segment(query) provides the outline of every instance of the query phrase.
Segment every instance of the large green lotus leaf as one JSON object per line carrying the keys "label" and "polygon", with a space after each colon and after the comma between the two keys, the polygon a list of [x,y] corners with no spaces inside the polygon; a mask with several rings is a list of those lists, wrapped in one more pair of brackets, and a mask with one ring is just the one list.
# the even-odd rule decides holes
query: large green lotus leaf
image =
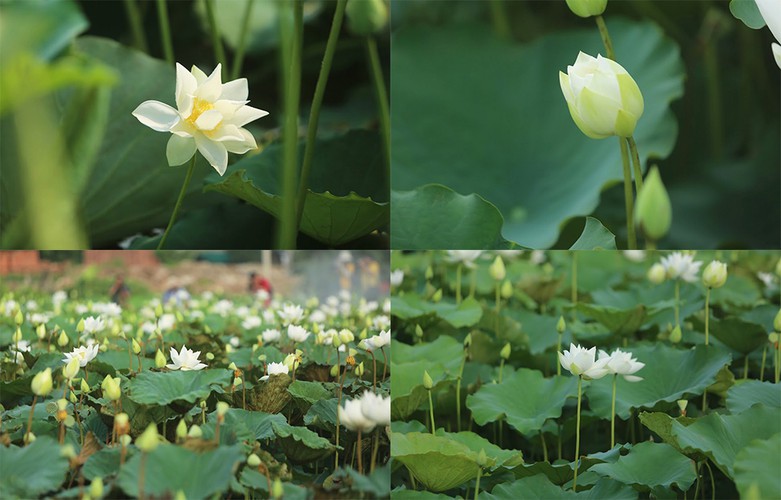
{"label": "large green lotus leaf", "polygon": [[391,498],[394,500],[452,500],[452,497],[444,494],[438,494],[422,490],[396,489],[391,491]]}
{"label": "large green lotus leaf", "polygon": [[490,463],[491,470],[495,470],[501,467],[512,468],[517,466],[523,464],[523,453],[519,450],[510,450],[504,449],[492,443],[486,439],[473,432],[463,431],[455,433],[447,432],[440,428],[436,430],[436,435],[447,438],[456,442],[463,444],[476,453],[484,451]]}
{"label": "large green lotus leaf", "polygon": [[619,482],[606,478],[599,479],[592,488],[577,493],[571,490],[565,490],[553,483],[543,474],[538,474],[533,476],[525,477],[510,483],[499,484],[489,493],[483,492],[477,497],[482,500],[498,500],[513,499],[517,500],[558,499],[568,499],[601,500],[609,498],[615,500],[633,500],[638,498],[638,493],[632,488]]}
{"label": "large green lotus leaf", "polygon": [[556,376],[546,379],[540,371],[522,368],[498,384],[483,385],[477,392],[468,396],[465,405],[471,410],[473,418],[477,424],[484,425],[489,422],[506,419],[509,425],[525,435],[537,435],[545,421],[550,418],[558,418],[568,397],[577,397],[577,381],[575,377]]}
{"label": "large green lotus leaf", "polygon": [[408,191],[392,191],[391,224],[393,228],[391,242],[393,248],[406,249],[484,249],[513,248],[514,244],[504,239],[501,234],[504,219],[496,207],[476,194],[462,195],[445,186],[434,184],[430,184]]}
{"label": "large green lotus leaf", "polygon": [[425,433],[411,433],[407,434],[391,433],[391,455],[398,461],[404,464],[415,478],[430,490],[436,492],[446,491],[476,477],[479,469],[478,461],[478,454],[462,443],[446,438]]}
{"label": "large green lotus leaf", "polygon": [[[392,420],[403,420],[407,418],[420,407],[423,403],[428,401],[428,391],[423,385],[423,378],[424,372],[428,372],[434,383],[432,393],[454,382],[457,376],[457,372],[448,370],[439,362],[432,362],[424,360],[405,363],[391,363],[391,371],[393,375],[391,379],[391,391],[392,395],[391,412]],[[401,344],[394,342],[392,349]],[[444,336],[442,338],[452,338]]]}
{"label": "large green lotus leaf", "polygon": [[674,485],[684,491],[688,490],[697,477],[694,462],[666,443],[641,442],[635,445],[627,455],[620,457],[615,463],[605,463],[593,465],[589,470],[597,474],[608,477],[626,484],[639,487],[645,491],[659,486],[668,488]]}
{"label": "large green lotus leaf", "polygon": [[760,403],[769,408],[781,408],[781,385],[772,383],[755,380],[741,380],[727,390],[726,406],[730,413],[735,414],[740,413],[748,409],[755,404]]}
{"label": "large green lotus leaf", "polygon": [[764,327],[768,333],[774,331],[774,319],[779,310],[778,307],[772,304],[763,304],[751,308],[740,315],[740,318],[745,321],[758,324]]}
{"label": "large green lotus leaf", "polygon": [[[173,497],[179,490],[189,499],[202,499],[225,491],[229,488],[235,467],[244,457],[241,446],[222,446],[208,452],[197,453],[175,445],[161,445],[155,450],[147,454],[144,461],[144,481],[143,494],[158,497],[166,495]],[[139,471],[142,454],[138,453],[125,463],[119,474],[118,483],[125,493],[133,497],[138,497]]]}
{"label": "large green lotus leaf", "polygon": [[781,434],[777,434],[766,440],[757,440],[750,443],[735,456],[734,471],[735,483],[742,498],[752,498],[749,492],[754,490],[759,493],[758,498],[781,498],[781,481],[778,473],[781,468]]}
{"label": "large green lotus leaf", "polygon": [[760,302],[762,295],[757,282],[747,277],[739,275],[729,276],[724,286],[711,290],[711,305],[719,305],[727,307],[736,306],[746,308],[750,308]]}
{"label": "large green lotus leaf", "polygon": [[345,469],[346,473],[352,478],[351,490],[368,493],[376,498],[386,498],[391,487],[391,473],[392,465],[389,463],[384,466],[378,467],[371,473],[365,475],[360,473],[354,469],[350,468]]}
{"label": "large green lotus leaf", "polygon": [[29,498],[38,497],[49,491],[57,490],[63,482],[69,469],[68,459],[60,455],[60,447],[56,440],[47,436],[41,436],[28,446],[23,447],[9,446],[0,446],[0,496],[4,498]]}
{"label": "large green lotus leaf", "polygon": [[[685,453],[685,451],[678,443],[677,439],[672,431],[672,424],[676,421],[687,427],[697,419],[681,416],[674,418],[665,413],[659,412],[640,412],[639,417],[642,424],[655,433],[666,443],[672,446],[681,453]],[[703,456],[698,453],[686,453],[687,455],[699,458]]]}
{"label": "large green lotus leaf", "polygon": [[734,468],[735,460],[737,453],[755,439],[767,439],[781,431],[781,408],[768,408],[761,405],[757,405],[737,415],[723,415],[716,413],[712,413],[700,419],[688,426],[673,421],[672,432],[681,447],[702,452],[709,456],[718,467],[730,478],[734,478]]}
{"label": "large green lotus leaf", "polygon": [[0,32],[0,57],[5,65],[12,56],[24,51],[29,52],[44,60],[50,60],[66,47],[76,35],[87,29],[88,21],[81,12],[76,2],[69,0],[17,0],[0,2],[0,13],[3,28]]}
{"label": "large green lotus leaf", "polygon": [[581,235],[572,246],[570,250],[615,250],[616,246],[615,235],[603,225],[598,219],[591,217],[586,217],[586,221]]}
{"label": "large green lotus leaf", "polygon": [[406,320],[413,320],[427,316],[435,316],[457,328],[473,326],[478,323],[483,313],[482,308],[474,298],[467,298],[458,304],[444,300],[436,303],[425,299],[414,293],[391,297],[391,309],[393,315]]}
{"label": "large green lotus leaf", "polygon": [[[442,183],[460,194],[476,193],[495,205],[505,218],[503,237],[530,247],[548,247],[554,244],[565,220],[589,214],[598,206],[601,189],[622,179],[620,152],[616,139],[596,141],[585,137],[573,123],[560,89],[558,74],[574,62],[579,50],[595,55],[604,51],[598,32],[592,28],[553,33],[524,45],[500,40],[487,25],[467,23],[441,26],[404,26],[394,32],[391,70],[395,80],[390,92],[394,110],[392,118],[393,188],[407,191],[428,183]],[[668,103],[682,95],[684,71],[678,47],[653,23],[610,18],[606,19],[620,60],[637,82],[645,99],[645,112],[635,132],[643,162],[649,157],[666,157],[671,151],[677,135],[677,125]],[[415,247],[428,247],[428,235],[422,235]],[[405,210],[403,203],[394,202],[393,210]]]}
{"label": "large green lotus leaf", "polygon": [[[225,416],[224,429],[221,426],[221,431],[220,436],[221,442],[229,442],[234,441],[230,434],[235,434],[235,441],[245,441],[266,440],[274,438],[276,435],[273,428],[274,423],[281,424],[286,422],[285,416],[278,414],[270,414],[259,411],[250,411],[237,408],[231,408]],[[216,422],[216,412],[212,412],[208,417],[209,422]],[[226,441],[222,438],[228,438]]]}
{"label": "large green lotus leaf", "polygon": [[297,463],[310,463],[321,459],[331,454],[336,450],[341,448],[334,445],[327,439],[320,436],[315,432],[305,427],[291,426],[284,420],[280,422],[275,421],[271,423],[275,434],[279,437],[282,447],[285,451],[287,459]]}
{"label": "large green lotus leaf", "polygon": [[[711,317],[709,324],[709,333],[728,347],[745,355],[768,343],[768,333],[763,326],[756,323],[744,321],[740,318],[731,316],[721,319]],[[704,316],[702,320],[695,318],[694,322],[697,329],[704,332]]]}
{"label": "large green lotus leaf", "polygon": [[[591,293],[593,303],[602,306],[628,310],[641,305],[646,308],[646,324],[651,325],[658,325],[663,328],[674,321],[674,282],[669,281],[657,286],[649,286],[645,283],[633,285],[626,290],[618,290],[610,288],[596,290]],[[683,282],[680,289],[680,311],[681,319],[685,319],[704,308],[704,300],[702,292],[696,287]]]}
{"label": "large green lotus leaf", "polygon": [[[431,342],[412,345],[408,345],[394,340],[390,349],[394,358],[400,363],[409,363],[417,361],[426,361],[432,364],[440,364],[445,372],[455,377],[462,363],[464,352],[463,344],[451,336],[441,335]],[[430,370],[429,374],[434,377]]]}
{"label": "large green lotus leaf", "polygon": [[[268,492],[268,479],[266,475],[261,473],[256,469],[245,467],[242,471],[239,481],[242,485],[255,490],[259,490],[264,492]],[[283,488],[283,498],[291,500],[310,500],[313,496],[310,490],[303,486],[300,486],[292,482],[282,482]],[[250,498],[254,497],[251,494]]]}
{"label": "large green lotus leaf", "polygon": [[[91,481],[96,478],[105,478],[116,473],[120,468],[121,456],[121,451],[120,447],[106,447],[90,455],[82,468],[82,473],[86,479]],[[133,450],[133,448],[128,448],[128,450]],[[125,457],[129,458],[132,454]]]}
{"label": "large green lotus leaf", "polygon": [[[637,382],[627,382],[624,378],[619,376],[617,382],[616,415],[625,420],[629,418],[630,409],[645,408],[652,408],[660,402],[673,402],[687,395],[701,394],[707,386],[713,383],[719,370],[732,359],[730,354],[716,346],[699,345],[689,350],[678,349],[659,343],[652,345],[642,345],[625,349],[646,366],[635,374],[644,380]],[[612,376],[607,376],[592,382],[585,390],[592,411],[600,417],[609,419],[611,415],[612,385]]]}
{"label": "large green lotus leaf", "polygon": [[318,401],[329,398],[333,396],[331,392],[324,388],[322,384],[317,382],[310,382],[297,380],[291,383],[291,384],[287,389],[294,399],[299,399],[304,401],[310,405]]}
{"label": "large green lotus leaf", "polygon": [[158,405],[165,405],[177,400],[185,401],[192,403],[200,399],[206,398],[213,390],[222,391],[221,387],[229,384],[232,378],[231,370],[215,369],[208,370],[187,371],[153,372],[148,370],[143,371],[134,377],[129,383],[130,398],[139,404]]}
{"label": "large green lotus leaf", "polygon": [[617,335],[630,335],[635,333],[645,322],[647,314],[646,307],[641,304],[636,305],[629,309],[621,309],[610,306],[603,306],[586,303],[577,303],[577,310],[586,316],[595,320],[604,326],[611,332]]}
{"label": "large green lotus leaf", "polygon": [[[336,245],[346,243],[387,225],[389,217],[388,191],[385,187],[380,139],[376,133],[363,130],[353,130],[341,136],[316,141],[314,158],[311,168],[307,198],[302,217],[301,228],[302,232],[327,244]],[[278,218],[282,210],[280,169],[282,154],[281,142],[266,147],[260,154],[247,157],[229,166],[223,178],[215,173],[206,179],[205,191],[215,191],[242,199]]]}
{"label": "large green lotus leaf", "polygon": [[335,430],[336,424],[338,401],[335,397],[315,402],[308,410],[304,417],[304,424],[308,426],[314,426],[325,430],[331,432]]}
{"label": "large green lotus leaf", "polygon": [[[508,310],[501,313],[509,315],[520,323],[522,331],[528,338],[528,348],[531,354],[536,355],[544,352],[551,347],[556,346],[558,339],[556,327],[559,318],[547,315],[541,315],[531,311],[519,309],[517,310]],[[571,333],[568,328],[562,335],[562,345],[568,346],[572,339]]]}

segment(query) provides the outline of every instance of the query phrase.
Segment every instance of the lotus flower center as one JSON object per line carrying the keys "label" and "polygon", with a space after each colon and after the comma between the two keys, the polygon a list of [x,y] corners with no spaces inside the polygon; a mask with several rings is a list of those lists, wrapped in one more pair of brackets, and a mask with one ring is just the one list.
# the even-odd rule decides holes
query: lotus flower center
{"label": "lotus flower center", "polygon": [[197,97],[194,98],[192,114],[185,120],[189,123],[194,126],[196,121],[202,113],[203,113],[214,108],[212,103],[206,100]]}

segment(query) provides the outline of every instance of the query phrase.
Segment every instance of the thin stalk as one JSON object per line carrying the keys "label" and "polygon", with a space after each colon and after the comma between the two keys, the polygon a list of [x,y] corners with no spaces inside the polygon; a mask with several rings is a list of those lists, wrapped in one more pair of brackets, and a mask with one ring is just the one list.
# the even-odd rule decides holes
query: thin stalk
{"label": "thin stalk", "polygon": [[371,457],[370,470],[370,474],[374,473],[375,468],[377,455],[379,446],[380,438],[379,429],[374,434],[374,444]]}
{"label": "thin stalk", "polygon": [[499,328],[499,323],[501,307],[500,283],[498,280],[495,286],[495,311],[496,315],[495,322],[495,332],[498,336]]}
{"label": "thin stalk", "polygon": [[[282,129],[283,152],[281,165],[282,169],[282,205],[278,235],[277,248],[295,249],[297,228],[296,213],[296,178],[298,171],[298,119],[301,79],[301,58],[302,0],[292,0],[294,1],[281,3],[280,17],[282,85],[284,117]],[[292,11],[288,11],[287,4]]]}
{"label": "thin stalk", "polygon": [[549,462],[548,452],[546,442],[544,435],[544,432],[541,431],[540,434],[541,441],[541,445],[543,450],[543,457],[545,462]]}
{"label": "thin stalk", "polygon": [[705,465],[708,470],[710,479],[712,499],[715,500],[716,496],[715,483],[713,472],[709,464],[709,462],[706,458],[705,462]]}
{"label": "thin stalk", "polygon": [[697,462],[696,473],[696,485],[694,494],[693,499],[697,500],[696,499],[698,495],[700,487],[700,483],[701,473],[700,475],[701,467],[701,463]]}
{"label": "thin stalk", "polygon": [[557,445],[558,459],[561,460],[563,455],[562,452],[562,440],[561,438],[562,426],[559,422],[558,426]]}
{"label": "thin stalk", "polygon": [[157,0],[157,4],[158,18],[161,38],[163,46],[165,58],[169,65],[173,65],[175,60],[174,55],[170,31],[170,27],[167,9],[166,0]]}
{"label": "thin stalk", "polygon": [[558,353],[561,352],[563,335],[563,331],[562,333],[558,333],[558,336],[556,352],[554,355],[554,359],[557,369],[557,375],[560,376],[561,374],[561,364],[558,360]]}
{"label": "thin stalk", "polygon": [[[184,181],[168,224],[164,233],[157,247],[157,250],[161,250],[164,246],[169,233],[175,221],[186,193],[188,185],[191,179],[194,169],[197,155],[194,154],[190,162]],[[139,363],[139,371],[142,369]]]}
{"label": "thin stalk", "polygon": [[633,161],[635,187],[638,194],[643,186],[643,180],[641,164],[638,150],[637,145],[633,137],[631,135],[627,140]]}
{"label": "thin stalk", "polygon": [[476,291],[476,284],[477,280],[476,269],[471,269],[470,272],[470,289],[469,296],[470,298],[474,298]]}
{"label": "thin stalk", "polygon": [[594,17],[601,37],[606,50],[606,56],[611,59],[615,61],[615,54],[613,48],[612,41],[607,28],[606,24],[602,15]]}
{"label": "thin stalk", "polygon": [[491,16],[495,33],[500,39],[507,40],[511,38],[511,29],[504,2],[501,0],[490,0],[490,4]]}
{"label": "thin stalk", "polygon": [[373,365],[373,391],[376,392],[377,378],[377,369],[376,358],[374,354],[373,349],[370,353],[372,357]]}
{"label": "thin stalk", "polygon": [[358,431],[358,439],[356,445],[356,453],[358,454],[357,458],[358,466],[358,472],[363,475],[362,458],[362,443],[361,445],[362,437],[362,433],[360,429]]}
{"label": "thin stalk", "polygon": [[744,371],[743,378],[745,381],[748,377],[749,361],[749,359],[747,355],[744,359]]}
{"label": "thin stalk", "polygon": [[30,434],[31,430],[34,411],[35,405],[37,401],[37,395],[34,395],[34,398],[32,403],[27,425],[27,431],[24,438],[25,440],[25,445],[29,444],[27,441],[27,439]]}
{"label": "thin stalk", "polygon": [[761,367],[759,380],[762,381],[764,378],[764,374],[765,366],[767,351],[767,347],[766,345],[763,349]]}
{"label": "thin stalk", "polygon": [[577,253],[573,251],[572,256],[572,264],[571,287],[571,301],[573,305],[571,320],[574,321],[576,320],[576,309],[578,300],[577,275]]}
{"label": "thin stalk", "polygon": [[623,138],[619,138],[623,168],[624,186],[625,206],[627,230],[627,243],[629,249],[637,249],[637,241],[634,223],[633,210],[634,212],[630,160],[627,145]]}
{"label": "thin stalk", "polygon": [[779,344],[780,343],[776,342],[773,347],[774,347],[774,369],[775,375],[774,382],[778,385],[781,372],[781,352],[779,349]]}
{"label": "thin stalk", "polygon": [[714,35],[709,42],[703,45],[703,58],[704,68],[707,75],[706,82],[709,115],[710,121],[710,135],[711,149],[714,159],[719,160],[723,155],[723,148],[725,133],[723,114],[721,84],[721,78],[719,74],[719,56],[717,52],[718,43]]}
{"label": "thin stalk", "polygon": [[380,348],[383,355],[384,361],[383,367],[382,382],[384,382],[386,378],[387,368],[388,361],[387,360],[387,356],[384,350],[384,346]]}
{"label": "thin stalk", "polygon": [[133,38],[133,44],[137,50],[147,53],[148,51],[147,44],[142,22],[141,15],[135,0],[124,0],[124,3]]}
{"label": "thin stalk", "polygon": [[433,402],[431,392],[432,392],[429,388],[428,393],[429,404],[431,423],[431,430],[432,434],[435,434],[435,424],[433,406]]}
{"label": "thin stalk", "polygon": [[138,492],[140,500],[144,500],[144,494],[143,490],[144,488],[145,472],[146,452],[142,451],[141,456],[139,467],[138,484]]}
{"label": "thin stalk", "polygon": [[681,325],[679,319],[680,313],[680,280],[676,279],[675,283],[674,296],[675,300],[674,307],[674,315],[675,323],[676,327]]}
{"label": "thin stalk", "polygon": [[611,416],[611,442],[610,449],[614,448],[615,442],[615,414],[616,394],[616,390],[617,374],[614,374],[612,384],[612,393]]}
{"label": "thin stalk", "polygon": [[575,462],[575,466],[573,484],[573,491],[577,492],[577,481],[579,465],[580,441],[580,417],[581,413],[582,387],[582,376],[578,376],[578,392],[576,426],[576,441]]}
{"label": "thin stalk", "polygon": [[467,352],[465,348],[464,353],[460,367],[459,374],[457,378],[456,392],[457,414],[457,432],[461,432],[461,395],[460,397],[461,389],[461,383],[464,369],[467,357]]}
{"label": "thin stalk", "polygon": [[477,474],[475,490],[474,495],[474,500],[477,500],[478,498],[480,482],[481,477],[482,473],[482,467],[479,467],[478,474]]}
{"label": "thin stalk", "polygon": [[461,290],[462,267],[462,264],[459,263],[457,267],[456,278],[456,304],[460,304],[462,299]]}
{"label": "thin stalk", "polygon": [[233,62],[232,75],[233,80],[238,79],[241,72],[246,45],[249,21],[251,16],[252,9],[254,4],[254,0],[247,0],[247,1],[243,15],[242,27],[240,33],[238,46],[235,53]]}
{"label": "thin stalk", "polygon": [[711,287],[707,287],[706,291],[705,310],[705,345],[708,346],[709,344],[709,304],[711,289]]}
{"label": "thin stalk", "polygon": [[300,224],[307,196],[308,183],[314,154],[319,118],[323,97],[326,89],[334,54],[337,46],[347,0],[338,0],[324,54],[310,111],[303,160],[298,185],[298,192],[296,200],[296,229]]}
{"label": "thin stalk", "polygon": [[391,153],[390,134],[390,114],[388,96],[376,41],[371,35],[366,38],[367,52],[372,74],[372,80],[374,87],[378,108],[380,132],[382,137],[383,149],[385,157],[385,173],[388,186],[390,186],[390,157]]}
{"label": "thin stalk", "polygon": [[222,43],[220,36],[218,32],[214,12],[213,0],[206,0],[204,1],[206,8],[207,18],[211,37],[211,41],[214,51],[216,61],[222,65],[222,77],[224,78],[227,74],[227,68],[225,52]]}

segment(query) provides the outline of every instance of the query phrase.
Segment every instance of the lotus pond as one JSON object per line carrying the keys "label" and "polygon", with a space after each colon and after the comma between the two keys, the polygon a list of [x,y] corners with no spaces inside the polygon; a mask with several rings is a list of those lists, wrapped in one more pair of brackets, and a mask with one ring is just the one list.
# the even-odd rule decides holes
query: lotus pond
{"label": "lotus pond", "polygon": [[530,252],[433,251],[392,254],[392,435],[392,498],[470,498],[493,499],[558,498],[774,498],[781,496],[781,397],[779,343],[781,316],[779,309],[779,252]]}
{"label": "lotus pond", "polygon": [[2,348],[0,479],[0,497],[27,498],[54,495],[61,498],[165,497],[194,499],[220,496],[254,498],[369,498],[386,496],[389,489],[389,440],[386,431],[390,412],[389,327],[387,299],[368,300],[346,291],[318,302],[317,298],[294,301],[261,293],[257,296],[225,297],[208,292],[194,297],[181,290],[164,302],[154,297],[137,297],[125,307],[78,295],[78,290],[62,290],[51,294],[29,289],[6,291],[0,301],[0,344]]}

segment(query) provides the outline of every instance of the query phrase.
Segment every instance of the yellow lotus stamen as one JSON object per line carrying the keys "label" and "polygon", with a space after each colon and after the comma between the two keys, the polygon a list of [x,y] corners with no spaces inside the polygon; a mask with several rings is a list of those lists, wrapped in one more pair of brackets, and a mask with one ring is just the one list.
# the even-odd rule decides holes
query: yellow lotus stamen
{"label": "yellow lotus stamen", "polygon": [[203,113],[214,108],[213,104],[206,100],[195,97],[193,103],[193,109],[191,115],[185,120],[189,123],[194,126],[196,121],[200,116]]}

